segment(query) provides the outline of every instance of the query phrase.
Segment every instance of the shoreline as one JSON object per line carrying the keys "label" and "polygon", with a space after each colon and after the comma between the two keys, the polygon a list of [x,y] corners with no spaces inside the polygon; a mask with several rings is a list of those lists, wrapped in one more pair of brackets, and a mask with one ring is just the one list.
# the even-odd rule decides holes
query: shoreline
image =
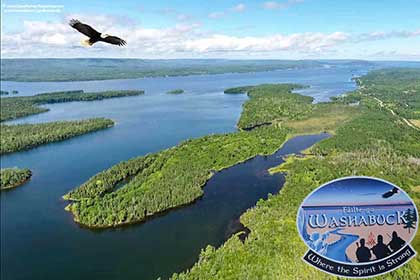
{"label": "shoreline", "polygon": [[[191,205],[203,198],[204,192],[201,195],[188,202],[151,214],[146,216],[141,220],[119,223],[111,225],[102,226],[94,225],[88,225],[81,222],[73,213],[71,209],[71,205],[75,202],[82,201],[69,198],[65,195],[61,196],[64,201],[68,201],[70,203],[63,209],[71,213],[74,222],[83,228],[94,230],[100,230],[113,229],[133,225],[141,224],[153,219],[160,217],[168,213]],[[325,132],[320,132],[318,133],[291,133],[286,135],[285,139],[281,145],[274,151],[268,154],[257,154],[245,160],[241,161],[229,166],[227,166],[217,170],[213,170],[209,175],[205,183],[199,187],[203,190],[209,181],[213,176],[217,172],[219,172],[238,165],[246,163],[246,162],[256,158],[258,156],[270,156],[276,153],[283,148],[286,143],[295,137],[304,136],[317,135]],[[310,147],[306,149],[298,152],[302,154],[307,150],[312,148],[316,144],[324,140],[325,139],[321,139]],[[268,169],[269,175],[273,175]],[[255,206],[255,205],[247,209],[248,210]],[[245,210],[240,217],[246,212]],[[291,156],[294,154],[290,154],[287,156]],[[305,158],[306,156],[302,157]]]}
{"label": "shoreline", "polygon": [[[205,182],[201,185],[196,187],[200,188],[200,192],[197,197],[186,199],[183,203],[164,209],[160,211],[151,213],[150,215],[146,215],[137,220],[133,221],[115,222],[112,224],[103,225],[105,224],[96,225],[88,224],[81,222],[79,218],[72,210],[74,203],[78,203],[89,198],[73,199],[66,194],[62,196],[63,199],[69,201],[69,204],[64,208],[71,213],[74,221],[79,224],[84,226],[84,227],[96,229],[114,228],[130,224],[140,223],[146,221],[156,215],[160,213],[164,213],[169,210],[178,208],[189,204],[200,198],[203,194],[203,190],[209,179],[215,174],[211,171]],[[276,129],[284,131],[285,134],[284,139],[281,144],[272,151],[266,154],[253,154],[248,159],[240,160],[233,164],[216,169],[215,171],[220,171],[247,161],[252,159],[259,155],[263,156],[266,155],[271,155],[275,153],[282,148],[287,141],[294,137],[315,134],[324,133],[325,129],[320,128],[309,132],[307,131],[294,132],[290,130],[287,126],[279,126],[275,123],[268,126],[272,126]],[[232,133],[245,132],[243,129],[238,128],[238,122],[237,125],[237,131]],[[267,126],[267,122],[264,123],[255,127],[256,128],[263,126]],[[115,185],[107,192],[111,193],[115,190]],[[300,96],[300,94],[292,92],[294,88],[288,93],[292,93]],[[246,131],[252,131],[255,129],[248,129]],[[172,147],[174,148],[178,147],[179,145]],[[304,153],[306,151],[298,151]],[[242,110],[241,116],[244,112]],[[297,88],[300,85],[296,85]],[[248,97],[250,95],[247,93]],[[77,204],[75,207],[77,208]]]}
{"label": "shoreline", "polygon": [[5,190],[7,191],[23,185],[27,183],[27,182],[31,180],[32,176],[32,172],[31,172],[30,176],[19,182],[14,184],[15,185],[9,185],[11,186],[4,187],[0,189],[1,191]]}
{"label": "shoreline", "polygon": [[[71,210],[71,206],[73,202],[78,202],[82,200],[77,200],[66,197],[67,194],[62,196],[62,200],[69,201],[69,204],[65,207],[65,211],[70,212],[73,217],[74,222],[81,226],[85,228],[92,229],[101,229],[116,228],[134,224],[140,224],[157,216],[161,216],[172,210],[176,210],[192,204],[199,200],[204,196],[204,191],[201,195],[195,198],[191,201],[175,206],[153,214],[145,216],[145,218],[141,220],[135,221],[125,222],[112,225],[104,226],[93,226],[84,224],[79,221],[76,217]],[[267,154],[258,154],[254,155],[246,160],[240,161],[232,165],[224,167],[220,169],[211,171],[207,178],[205,183],[199,187],[203,189],[211,178],[212,178],[215,173],[246,162],[253,159],[258,156],[268,156],[272,155],[281,149],[287,141],[294,137],[299,136],[299,135],[294,136],[290,137],[287,135],[284,141],[281,146],[271,153]]]}
{"label": "shoreline", "polygon": [[[274,72],[283,70],[287,71],[288,70],[293,70],[301,68],[299,67],[288,67],[286,68],[279,68],[262,70],[244,71],[231,71],[216,73],[201,73],[179,74],[172,74],[150,75],[146,75],[135,77],[117,78],[109,77],[86,79],[75,79],[67,78],[69,79],[47,80],[40,79],[28,80],[6,80],[0,79],[0,82],[27,83],[51,83],[55,82],[59,83],[72,82],[106,81],[104,80],[131,80],[153,78],[160,78],[183,77],[196,76],[213,75],[236,74],[264,73],[262,72]],[[311,67],[302,67],[302,69],[307,69]]]}
{"label": "shoreline", "polygon": [[[42,143],[29,145],[23,149],[14,151],[10,151],[0,152],[0,156],[4,156],[16,153],[28,151],[36,148],[39,147],[51,144],[63,142],[74,138],[86,135],[104,130],[109,129],[116,126],[116,122],[115,121],[111,119],[106,119],[111,121],[112,123],[105,126],[96,128],[92,130],[73,135],[72,135],[68,137],[64,137],[55,141],[45,142]],[[30,125],[36,125],[49,124],[58,122],[62,122],[60,121],[54,121],[56,122],[36,123]],[[3,124],[1,125],[12,126],[21,125],[23,124]],[[81,121],[94,120],[92,119],[87,119],[85,120],[80,120]],[[73,121],[61,121],[64,122],[71,122]],[[75,122],[80,121],[78,120],[77,120],[73,122]]]}

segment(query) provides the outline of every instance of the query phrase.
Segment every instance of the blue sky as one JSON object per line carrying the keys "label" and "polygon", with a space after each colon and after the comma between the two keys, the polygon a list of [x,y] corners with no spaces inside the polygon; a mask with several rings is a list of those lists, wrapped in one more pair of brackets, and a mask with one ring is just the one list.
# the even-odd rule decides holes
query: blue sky
{"label": "blue sky", "polygon": [[393,186],[385,182],[367,178],[353,178],[349,179],[336,181],[327,185],[313,193],[305,202],[305,205],[334,205],[338,204],[343,205],[343,204],[352,205],[356,204],[365,205],[371,204],[406,203],[412,203],[405,193],[401,192],[385,199],[381,195],[393,189]]}
{"label": "blue sky", "polygon": [[[107,1],[91,0],[87,1],[25,0],[4,0],[2,4],[2,56],[7,57],[128,57],[151,58],[276,58],[280,59],[347,58],[386,60],[420,60],[420,0],[409,0],[393,1],[387,0],[355,1],[305,0],[266,1],[130,1]],[[79,45],[84,36],[67,26],[68,20],[73,17],[91,25],[100,31],[122,37],[127,40],[128,46],[124,49],[99,43],[88,49]]]}

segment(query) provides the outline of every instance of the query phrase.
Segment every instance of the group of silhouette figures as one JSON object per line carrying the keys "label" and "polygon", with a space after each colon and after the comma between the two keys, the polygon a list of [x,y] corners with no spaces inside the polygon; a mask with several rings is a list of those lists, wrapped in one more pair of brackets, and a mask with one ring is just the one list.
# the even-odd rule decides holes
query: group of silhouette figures
{"label": "group of silhouette figures", "polygon": [[371,248],[366,247],[364,238],[360,239],[360,247],[358,242],[357,245],[356,255],[358,262],[370,262],[373,255],[376,257],[376,260],[384,258],[388,256],[397,251],[404,246],[406,242],[401,238],[398,235],[396,231],[393,231],[391,240],[388,244],[384,244],[382,235],[377,235],[377,243]]}

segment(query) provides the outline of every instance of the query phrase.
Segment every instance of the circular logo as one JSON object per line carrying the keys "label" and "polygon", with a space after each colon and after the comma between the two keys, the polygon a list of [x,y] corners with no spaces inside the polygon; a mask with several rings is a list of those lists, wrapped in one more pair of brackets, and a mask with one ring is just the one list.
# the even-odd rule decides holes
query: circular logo
{"label": "circular logo", "polygon": [[335,275],[349,277],[371,277],[391,271],[399,267],[412,258],[416,254],[409,244],[416,234],[418,223],[418,214],[415,204],[407,194],[400,188],[386,181],[370,177],[346,177],[326,183],[308,195],[300,206],[297,216],[297,226],[301,237],[309,249],[303,258],[307,262],[319,269]]}

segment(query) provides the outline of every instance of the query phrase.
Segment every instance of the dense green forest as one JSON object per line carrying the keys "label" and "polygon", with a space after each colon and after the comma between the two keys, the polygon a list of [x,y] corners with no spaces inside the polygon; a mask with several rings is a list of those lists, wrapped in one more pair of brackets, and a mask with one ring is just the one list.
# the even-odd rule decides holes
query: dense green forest
{"label": "dense green forest", "polygon": [[294,84],[267,84],[267,85],[239,87],[225,90],[225,93],[231,94],[235,93],[246,92],[250,98],[243,106],[243,112],[239,120],[238,125],[239,129],[250,129],[261,125],[268,124],[285,120],[292,120],[302,118],[312,110],[313,106],[312,103],[314,98],[292,93],[292,90],[303,88],[303,86]]}
{"label": "dense green forest", "polygon": [[173,89],[175,90],[171,90],[166,93],[170,94],[180,94],[184,93],[184,90],[182,89]]}
{"label": "dense green forest", "polygon": [[90,119],[78,121],[60,121],[36,124],[0,125],[1,131],[1,143],[0,154],[10,153],[28,149],[47,143],[65,140],[69,138],[106,128],[113,126],[114,122],[110,119],[98,118]]}
{"label": "dense green forest", "polygon": [[[264,126],[231,134],[209,136],[185,142],[174,148],[157,153],[133,159],[116,165],[96,175],[76,189],[67,194],[63,197],[74,202],[68,207],[78,222],[90,226],[104,227],[139,221],[147,217],[162,211],[188,203],[202,195],[202,187],[214,170],[218,170],[228,167],[257,155],[272,153],[278,149],[288,136],[300,133],[295,122],[307,118],[327,114],[340,114],[347,117],[356,115],[354,107],[340,104],[324,105],[312,105],[312,98],[290,92],[299,85],[280,84],[247,87],[250,100],[245,104],[241,119],[253,121],[252,125],[256,126],[268,122],[272,125]],[[328,122],[320,121],[315,132],[330,130],[323,124]],[[113,191],[120,183],[128,181],[125,186]],[[228,91],[240,91],[235,88]],[[299,117],[296,112],[302,112]],[[290,129],[285,126],[290,124]]]}
{"label": "dense green forest", "polygon": [[[220,135],[212,135],[183,142],[179,146],[153,154],[133,159],[116,165],[94,176],[78,188],[68,193],[64,198],[75,201],[66,208],[72,212],[76,221],[88,226],[99,227],[106,227],[141,221],[147,217],[171,208],[192,202],[203,194],[202,187],[214,172],[233,165],[251,158],[258,154],[270,154],[276,151],[286,139],[287,130],[272,126],[259,128],[249,132],[242,132]],[[113,191],[120,181],[132,178],[125,186]]]}
{"label": "dense green forest", "polygon": [[361,147],[364,147],[366,150],[373,149],[379,145],[388,145],[392,151],[397,154],[410,154],[414,157],[420,157],[420,132],[411,128],[407,130],[407,125],[400,120],[397,117],[379,110],[370,109],[354,119],[349,123],[338,128],[337,133],[335,137],[316,146],[313,150],[318,153],[326,155],[337,152],[349,152]]}
{"label": "dense green forest", "polygon": [[[261,201],[254,207],[241,216],[241,222],[251,231],[244,244],[234,235],[218,249],[210,246],[202,250],[198,262],[188,272],[173,275],[173,279],[302,279],[338,279],[315,269],[303,262],[301,258],[308,249],[300,238],[296,228],[296,212],[303,199],[315,188],[321,184],[333,179],[350,175],[368,175],[381,177],[397,184],[410,192],[411,196],[420,196],[412,191],[413,186],[420,180],[417,164],[407,162],[406,158],[397,157],[390,149],[380,147],[370,151],[355,151],[330,157],[315,156],[305,159],[289,158],[286,164],[279,171],[287,171],[286,182],[279,195],[270,196],[266,201]],[[389,274],[376,278],[379,279],[416,279],[420,270],[420,261],[418,257],[401,268]],[[416,250],[420,249],[419,241],[413,243]],[[416,204],[420,205],[418,199]]]}
{"label": "dense green forest", "polygon": [[[6,81],[69,81],[92,80],[122,79],[139,78],[145,77],[197,75],[210,74],[255,72],[264,71],[270,71],[282,69],[298,68],[321,67],[326,64],[334,64],[338,62],[325,62],[306,60],[236,60],[214,59],[182,59],[158,60],[130,59],[99,59],[92,58],[88,59],[1,59],[1,80]],[[340,64],[359,65],[371,65],[371,62],[350,60],[348,61],[340,61]]]}
{"label": "dense green forest", "polygon": [[[339,114],[347,117],[356,115],[354,107],[341,104],[321,105],[312,105],[312,98],[293,93],[290,91],[301,86],[288,84],[252,86],[247,88],[250,99],[244,106],[241,119],[251,121],[256,128],[225,135],[214,135],[188,141],[168,150],[123,162],[93,177],[76,189],[66,194],[63,198],[74,201],[68,208],[74,215],[76,221],[89,226],[105,227],[138,221],[162,211],[188,203],[202,195],[202,187],[214,170],[219,170],[233,165],[259,154],[272,153],[278,149],[288,136],[301,133],[297,126],[297,121],[321,115]],[[330,130],[324,124],[330,122],[318,121],[315,132]],[[125,181],[129,181],[125,186],[114,191],[112,190]],[[230,89],[227,91],[243,91],[243,87],[239,89]],[[265,123],[269,125],[257,127]],[[302,112],[299,117],[296,112]]]}
{"label": "dense green forest", "polygon": [[415,68],[407,68],[398,70],[392,69],[377,70],[371,72],[359,79],[357,81],[364,95],[374,97],[376,102],[380,103],[385,108],[393,111],[397,114],[408,119],[420,119],[420,78],[419,80],[420,71]]}
{"label": "dense green forest", "polygon": [[[173,279],[181,280],[190,279],[336,279],[309,266],[300,259],[308,249],[301,240],[296,229],[296,212],[301,202],[313,189],[326,182],[344,176],[354,175],[375,176],[388,180],[404,188],[415,201],[416,205],[420,207],[420,171],[418,158],[420,154],[420,132],[403,121],[400,117],[382,107],[374,98],[379,95],[390,103],[398,104],[407,97],[398,93],[402,86],[415,89],[415,95],[420,96],[420,90],[415,86],[420,80],[420,70],[410,71],[411,79],[406,76],[406,69],[373,72],[359,79],[362,86],[358,90],[340,98],[335,98],[332,103],[317,104],[309,114],[298,120],[286,121],[282,124],[302,133],[313,132],[326,128],[333,131],[334,136],[319,143],[309,150],[306,157],[289,157],[286,162],[278,167],[272,168],[270,172],[287,172],[286,182],[280,193],[258,202],[256,206],[241,216],[241,221],[251,232],[243,244],[236,235],[232,237],[217,249],[211,246],[202,250],[199,260],[189,271],[173,275]],[[391,273],[376,278],[378,279],[418,279],[420,268],[420,260],[418,256],[406,265]],[[416,250],[420,250],[420,236],[418,233],[412,243]],[[337,114],[338,122],[333,120],[334,113],[342,109],[344,116]],[[420,108],[417,103],[410,109],[417,112]],[[387,90],[375,92],[382,88]],[[356,99],[359,103],[354,105]]]}
{"label": "dense green forest", "polygon": [[133,96],[144,94],[144,90],[128,90],[114,91],[94,92],[88,93],[81,90],[69,91],[45,93],[39,94],[33,96],[1,98],[0,109],[0,121],[3,121],[22,117],[47,111],[49,110],[43,107],[39,107],[38,105],[47,104],[77,101],[89,101],[100,100],[110,98]]}
{"label": "dense green forest", "polygon": [[[270,172],[287,172],[286,183],[279,194],[271,196],[266,200],[261,200],[241,217],[241,222],[251,231],[243,244],[235,234],[218,249],[209,246],[202,251],[199,261],[187,272],[172,275],[174,279],[297,279],[296,271],[300,271],[298,279],[335,279],[305,264],[300,260],[306,249],[297,232],[295,222],[297,209],[304,197],[320,184],[342,176],[355,175],[377,176],[403,187],[420,205],[420,171],[418,159],[420,155],[420,131],[405,121],[405,116],[414,116],[413,112],[401,113],[385,107],[378,99],[389,104],[399,104],[407,101],[406,96],[394,93],[404,87],[415,91],[414,95],[419,95],[417,84],[420,78],[406,79],[405,69],[374,72],[358,79],[359,89],[326,103],[312,104],[312,98],[290,92],[297,85],[266,85],[228,89],[227,93],[247,92],[250,98],[245,104],[238,126],[242,131],[221,135],[213,135],[186,141],[173,148],[120,163],[96,175],[80,186],[64,196],[70,203],[66,209],[73,213],[75,221],[91,227],[107,227],[140,221],[159,212],[191,202],[203,194],[202,187],[213,173],[259,154],[270,154],[279,148],[285,140],[294,135],[329,131],[334,136],[322,141],[306,152],[306,157],[289,157],[285,163],[278,167],[272,168]],[[405,266],[383,277],[387,279],[415,279],[420,268],[420,261],[418,257]],[[420,249],[420,239],[417,234],[413,244],[416,249]],[[411,101],[410,110],[419,111],[418,103]],[[379,77],[384,73],[392,73],[393,80]]]}
{"label": "dense green forest", "polygon": [[28,181],[32,175],[31,171],[29,169],[7,168],[5,169],[1,169],[0,172],[0,188],[1,190],[13,188],[21,185]]}

